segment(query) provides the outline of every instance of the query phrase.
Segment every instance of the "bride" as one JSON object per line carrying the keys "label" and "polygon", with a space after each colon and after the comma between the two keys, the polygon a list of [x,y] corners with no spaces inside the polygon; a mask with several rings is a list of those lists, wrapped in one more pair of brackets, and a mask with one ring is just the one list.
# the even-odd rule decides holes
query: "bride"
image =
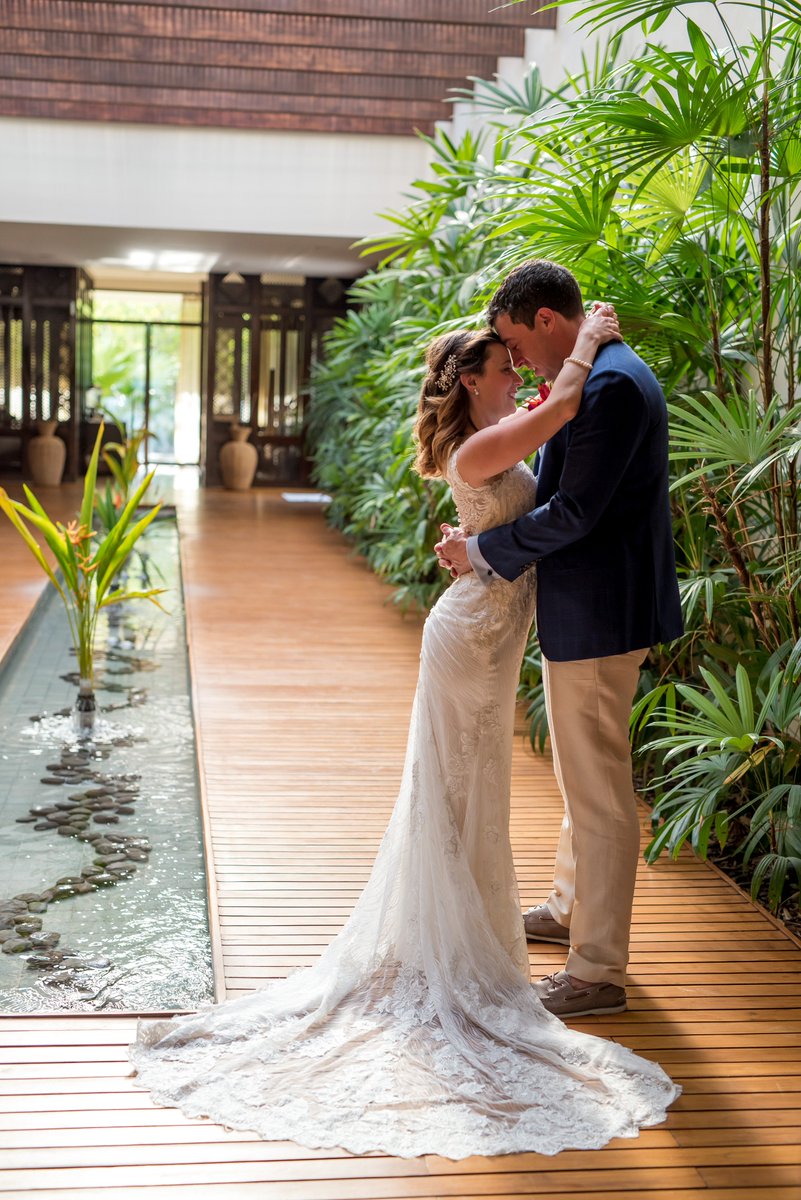
{"label": "bride", "polygon": [[[433,608],[424,627],[419,676],[400,792],[366,887],[347,923],[316,964],[241,998],[170,1020],[140,1021],[130,1059],[156,1102],[270,1139],[290,1139],[308,1147],[411,1156],[433,1153],[453,1158],[525,1151],[553,1154],[565,1148],[595,1148],[659,1122],[680,1090],[659,1067],[617,1044],[570,1030],[545,1010],[530,983],[526,944],[509,839],[509,801],[514,708],[521,660],[533,613],[536,575],[531,570],[512,583],[499,578],[486,586],[471,573],[455,580]],[[546,402],[530,411],[514,408],[519,377],[505,348],[492,332],[460,332],[440,336],[429,348],[417,423],[418,471],[448,479],[462,526],[472,534],[512,520],[534,507],[535,479],[523,461],[577,413],[587,366],[566,362]],[[583,322],[574,357],[591,363],[599,343],[619,336],[616,319],[603,308]]]}

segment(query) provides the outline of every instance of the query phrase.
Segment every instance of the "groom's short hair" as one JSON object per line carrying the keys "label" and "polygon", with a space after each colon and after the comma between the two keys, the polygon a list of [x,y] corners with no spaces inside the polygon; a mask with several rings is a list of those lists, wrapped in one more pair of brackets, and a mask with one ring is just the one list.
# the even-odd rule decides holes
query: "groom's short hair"
{"label": "groom's short hair", "polygon": [[511,272],[489,302],[487,317],[489,324],[493,326],[498,316],[506,313],[516,325],[521,323],[533,329],[538,309],[547,307],[569,318],[582,316],[584,312],[582,297],[578,282],[569,270],[551,261],[534,259],[522,263]]}

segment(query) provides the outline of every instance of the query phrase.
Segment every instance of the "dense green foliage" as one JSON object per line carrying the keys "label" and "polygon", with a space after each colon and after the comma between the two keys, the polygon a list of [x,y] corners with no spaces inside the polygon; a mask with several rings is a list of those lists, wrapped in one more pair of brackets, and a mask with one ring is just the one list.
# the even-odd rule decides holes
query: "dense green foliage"
{"label": "dense green foliage", "polygon": [[[545,94],[535,70],[519,94],[503,84],[477,84],[478,103],[488,112],[486,132],[454,143],[441,133],[431,140],[431,177],[416,183],[406,211],[388,216],[388,233],[369,247],[385,257],[352,291],[357,306],[329,335],[325,360],[315,371],[312,433],[318,483],[334,495],[330,516],[406,601],[429,605],[447,582],[432,559],[438,524],[454,516],[445,486],[422,482],[412,471],[411,429],[425,341],[445,327],[476,324],[495,285],[512,266],[529,257],[550,257],[572,268],[587,298],[614,301],[625,336],[651,365],[666,388],[671,414],[675,531],[687,636],[652,653],[632,727],[641,768],[654,793],[653,855],[689,842],[703,855],[711,845],[734,847],[754,867],[754,890],[769,886],[772,905],[795,894],[801,873],[801,652],[798,458],[801,446],[797,351],[801,297],[801,26],[784,0],[751,9],[760,32],[739,45],[722,19],[715,38],[687,20],[685,50],[668,52],[659,45],[658,27],[677,5],[636,0],[606,0],[602,8],[586,9],[588,25],[644,21],[642,52],[624,64],[614,40],[555,94]],[[536,745],[546,736],[536,641],[532,639],[522,676]]]}

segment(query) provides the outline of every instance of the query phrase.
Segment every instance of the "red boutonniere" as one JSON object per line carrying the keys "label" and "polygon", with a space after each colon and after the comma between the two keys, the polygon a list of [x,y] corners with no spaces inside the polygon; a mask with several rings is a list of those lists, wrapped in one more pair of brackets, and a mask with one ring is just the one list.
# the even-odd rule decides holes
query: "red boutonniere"
{"label": "red boutonniere", "polygon": [[527,409],[530,411],[537,408],[547,400],[550,394],[550,387],[545,382],[538,385],[539,398],[530,400],[527,403]]}

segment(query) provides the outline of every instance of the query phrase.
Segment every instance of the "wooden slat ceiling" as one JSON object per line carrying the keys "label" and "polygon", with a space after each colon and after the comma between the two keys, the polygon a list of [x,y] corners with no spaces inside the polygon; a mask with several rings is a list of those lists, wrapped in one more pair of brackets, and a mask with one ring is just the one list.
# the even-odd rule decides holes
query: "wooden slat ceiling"
{"label": "wooden slat ceiling", "polygon": [[537,12],[541,0],[491,10],[494,0],[178,0],[141,3],[124,0],[0,0],[0,115],[254,129],[409,135],[415,128],[430,133],[436,120],[449,119],[448,88],[462,86],[469,75],[493,78],[499,56],[523,56],[525,28],[554,28],[555,12]]}

